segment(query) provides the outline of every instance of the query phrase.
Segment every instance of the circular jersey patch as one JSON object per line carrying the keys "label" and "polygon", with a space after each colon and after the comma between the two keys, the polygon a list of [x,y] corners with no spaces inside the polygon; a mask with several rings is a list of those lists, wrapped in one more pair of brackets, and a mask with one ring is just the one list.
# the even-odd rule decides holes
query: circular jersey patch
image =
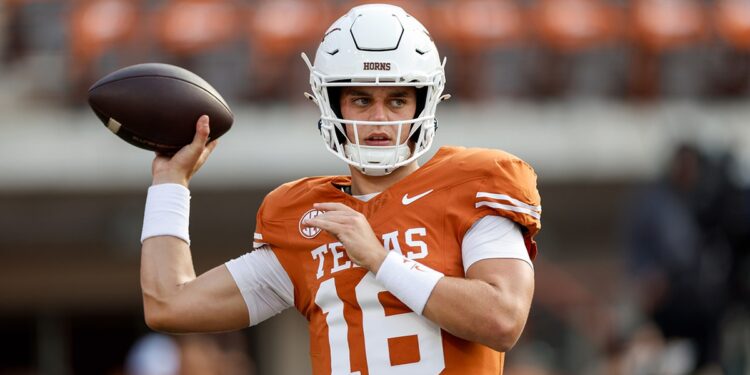
{"label": "circular jersey patch", "polygon": [[324,212],[315,209],[311,209],[305,213],[302,217],[299,222],[299,230],[302,236],[306,238],[311,239],[317,236],[321,232],[321,228],[303,226],[303,222],[307,219],[312,219]]}

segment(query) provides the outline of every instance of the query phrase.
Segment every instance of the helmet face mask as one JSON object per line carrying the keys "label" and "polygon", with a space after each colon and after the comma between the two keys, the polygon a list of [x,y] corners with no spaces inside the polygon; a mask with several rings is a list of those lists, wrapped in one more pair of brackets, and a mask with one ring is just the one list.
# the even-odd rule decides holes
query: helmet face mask
{"label": "helmet face mask", "polygon": [[[440,61],[437,50],[426,29],[415,19],[398,7],[384,4],[370,4],[356,7],[335,22],[327,31],[317,51],[314,66],[304,53],[303,57],[310,70],[310,81],[313,97],[321,112],[319,127],[327,150],[365,174],[375,176],[388,174],[397,168],[410,163],[423,154],[431,147],[436,127],[435,111],[445,84],[444,65]],[[374,86],[415,87],[418,93],[417,113],[413,119],[394,121],[365,121],[342,119],[340,115],[339,92],[341,87],[370,87]],[[357,135],[350,140],[346,135],[346,125],[351,125],[355,135],[362,131],[362,126],[397,126],[397,140],[401,140],[401,132],[408,128],[409,134],[405,143],[389,146],[373,146],[361,145]]]}

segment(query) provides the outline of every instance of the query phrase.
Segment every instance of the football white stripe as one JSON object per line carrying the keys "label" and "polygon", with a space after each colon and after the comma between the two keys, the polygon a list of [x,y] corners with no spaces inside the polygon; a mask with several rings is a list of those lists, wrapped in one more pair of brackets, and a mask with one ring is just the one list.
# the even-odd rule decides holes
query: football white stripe
{"label": "football white stripe", "polygon": [[256,249],[267,245],[266,243],[260,242],[255,242],[254,240],[253,244],[253,248]]}
{"label": "football white stripe", "polygon": [[533,211],[540,212],[542,207],[540,206],[535,206],[527,204],[521,201],[504,194],[498,194],[486,192],[478,192],[475,198],[490,198],[494,199],[505,200],[519,207],[525,208]]}
{"label": "football white stripe", "polygon": [[482,206],[486,206],[520,213],[526,214],[540,220],[540,215],[539,213],[529,209],[510,205],[507,205],[495,202],[485,201],[480,201],[475,204],[475,207],[478,208]]}

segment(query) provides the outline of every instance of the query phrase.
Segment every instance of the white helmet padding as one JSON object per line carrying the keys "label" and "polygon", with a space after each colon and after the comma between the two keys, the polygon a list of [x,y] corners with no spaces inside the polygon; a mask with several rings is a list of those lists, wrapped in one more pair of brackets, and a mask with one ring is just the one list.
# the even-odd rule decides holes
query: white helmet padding
{"label": "white helmet padding", "polygon": [[[367,175],[384,175],[415,160],[431,147],[436,128],[435,111],[445,84],[444,63],[441,64],[436,47],[429,34],[422,24],[399,7],[383,4],[369,4],[353,8],[329,27],[317,51],[314,66],[305,54],[301,54],[310,69],[310,81],[313,98],[321,112],[320,131],[328,150]],[[338,103],[332,103],[328,88],[354,86],[408,86],[426,90],[426,94],[417,96],[425,101],[416,106],[422,110],[412,119],[401,121],[356,121],[339,118]],[[392,146],[372,146],[360,145],[357,135],[352,140],[346,137],[345,125],[352,125],[356,135],[360,126],[399,126],[397,141],[401,139],[401,125],[408,125],[410,141]]]}

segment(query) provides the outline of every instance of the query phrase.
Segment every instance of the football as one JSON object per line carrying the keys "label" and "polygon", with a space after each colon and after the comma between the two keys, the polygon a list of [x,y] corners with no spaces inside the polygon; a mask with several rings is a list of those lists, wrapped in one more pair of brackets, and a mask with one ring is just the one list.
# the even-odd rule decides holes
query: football
{"label": "football", "polygon": [[141,148],[165,154],[174,154],[181,148],[191,142],[194,136],[196,122],[201,115],[206,114],[210,119],[210,132],[209,141],[216,139],[228,131],[233,124],[234,116],[226,102],[212,86],[197,75],[185,69],[172,65],[157,63],[146,63],[126,67],[105,76],[91,86],[88,92],[88,102],[97,116],[109,130],[127,142]]}

